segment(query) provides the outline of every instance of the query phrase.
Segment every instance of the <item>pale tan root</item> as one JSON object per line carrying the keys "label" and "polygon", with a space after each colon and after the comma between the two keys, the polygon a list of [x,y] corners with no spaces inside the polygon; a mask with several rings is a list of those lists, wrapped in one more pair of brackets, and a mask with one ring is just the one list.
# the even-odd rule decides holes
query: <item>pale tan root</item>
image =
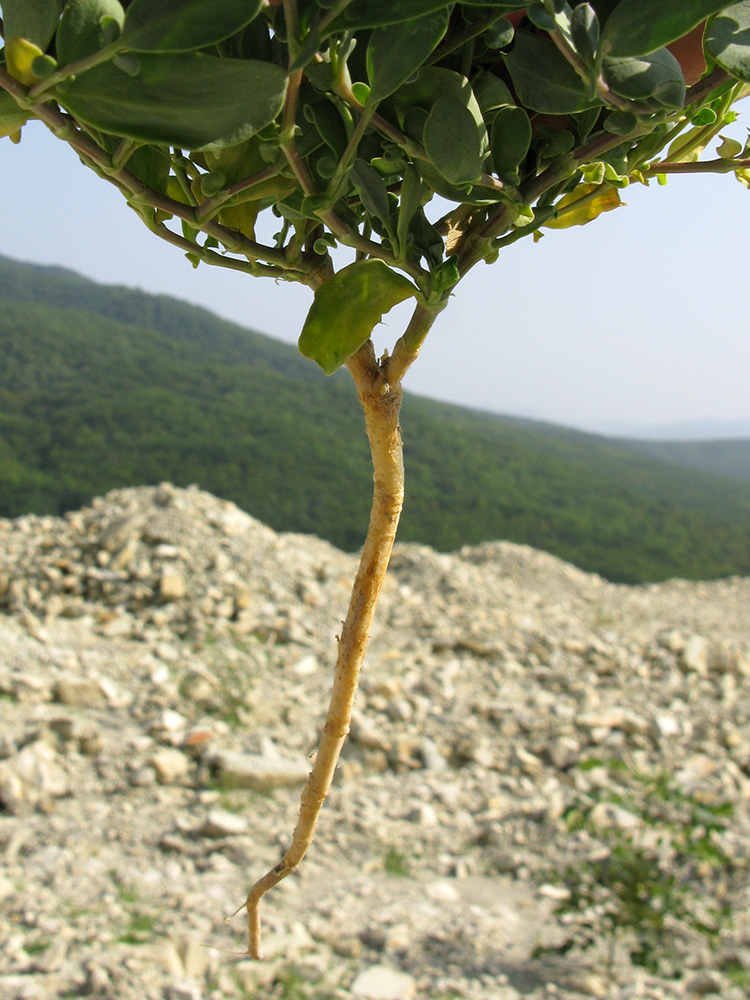
{"label": "pale tan root", "polygon": [[374,469],[374,494],[369,526],[340,639],[331,698],[315,761],[302,794],[298,819],[290,846],[279,862],[251,887],[245,903],[237,912],[246,907],[248,918],[248,954],[254,958],[262,958],[259,902],[265,893],[297,868],[312,842],[321,808],[330,789],[340,752],[349,731],[353,701],[378,598],[383,584],[403,504],[404,477],[399,416],[402,394],[400,383],[390,386],[376,358],[370,341],[346,364],[354,379],[364,414]]}

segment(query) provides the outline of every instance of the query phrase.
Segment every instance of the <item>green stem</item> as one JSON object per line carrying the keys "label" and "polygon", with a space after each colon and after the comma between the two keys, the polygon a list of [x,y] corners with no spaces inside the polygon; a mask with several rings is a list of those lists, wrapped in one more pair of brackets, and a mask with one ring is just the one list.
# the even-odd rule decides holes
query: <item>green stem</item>
{"label": "green stem", "polygon": [[179,248],[192,256],[197,257],[207,264],[258,276],[261,275],[286,280],[295,280],[307,284],[307,276],[305,272],[291,270],[226,256],[211,249],[203,247],[174,232],[164,225],[148,226],[155,235],[166,242]]}
{"label": "green stem", "polygon": [[336,194],[355,155],[360,142],[372,119],[375,109],[365,106],[357,122],[344,152],[329,183],[328,191],[332,194],[332,199],[336,200]]}
{"label": "green stem", "polygon": [[217,194],[197,206],[196,217],[199,221],[207,220],[217,213],[228,200],[244,192],[250,192],[253,187],[263,183],[276,176],[283,170],[287,163],[286,159],[282,159],[254,174],[223,189]]}
{"label": "green stem", "polygon": [[29,99],[36,102],[59,83],[72,76],[79,75],[101,63],[109,61],[123,51],[124,47],[119,40],[79,60],[69,64],[51,74],[32,86],[29,90],[28,95]]}
{"label": "green stem", "polygon": [[125,166],[128,160],[138,148],[138,143],[133,140],[127,139],[123,139],[111,157],[113,166],[118,169]]}
{"label": "green stem", "polygon": [[180,157],[172,156],[172,167],[180,185],[180,187],[187,200],[187,203],[193,206],[197,206],[197,200],[193,192],[186,166],[189,162]]}
{"label": "green stem", "polygon": [[315,183],[307,165],[297,151],[294,135],[297,105],[300,86],[303,74],[303,70],[297,70],[289,75],[282,117],[282,127],[280,147],[305,195],[310,195],[316,193]]}
{"label": "green stem", "polygon": [[384,368],[386,379],[392,384],[399,384],[408,370],[419,355],[422,346],[435,320],[447,303],[447,298],[438,304],[428,306],[418,302],[406,330],[396,343],[392,354],[385,363]]}
{"label": "green stem", "polygon": [[719,173],[730,173],[740,169],[750,169],[750,159],[717,158],[709,161],[679,162],[656,162],[640,168],[644,173],[658,174]]}
{"label": "green stem", "polygon": [[286,24],[287,36],[287,42],[289,49],[289,66],[293,63],[299,50],[300,45],[299,34],[299,20],[296,0],[282,0]]}
{"label": "green stem", "polygon": [[[375,112],[372,112],[370,120],[371,124],[384,135],[405,151],[410,158],[428,161],[426,153],[421,145],[408,137]],[[348,85],[342,81],[336,88],[337,95],[353,110],[361,116],[365,114],[365,106],[358,101]]]}

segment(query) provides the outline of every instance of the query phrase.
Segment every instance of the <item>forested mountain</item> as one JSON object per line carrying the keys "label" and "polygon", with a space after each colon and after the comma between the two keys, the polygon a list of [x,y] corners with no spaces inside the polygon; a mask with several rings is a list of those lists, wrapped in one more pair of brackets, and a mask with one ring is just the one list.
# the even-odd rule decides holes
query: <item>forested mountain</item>
{"label": "forested mountain", "polygon": [[737,439],[695,440],[691,441],[625,440],[623,444],[641,452],[678,465],[724,476],[750,483],[750,439]]}
{"label": "forested mountain", "polygon": [[[65,270],[0,260],[0,515],[67,511],[114,487],[170,480],[179,485],[195,484],[234,501],[275,529],[315,533],[350,551],[361,545],[370,505],[371,474],[361,415],[347,373],[328,379],[291,347],[223,321],[206,311],[166,297],[97,284]],[[403,419],[408,495],[399,538],[425,542],[445,551],[487,539],[504,538],[544,549],[616,581],[655,580],[677,575],[696,579],[750,573],[750,484],[682,468],[620,442],[539,423],[476,412],[411,396],[404,401]]]}

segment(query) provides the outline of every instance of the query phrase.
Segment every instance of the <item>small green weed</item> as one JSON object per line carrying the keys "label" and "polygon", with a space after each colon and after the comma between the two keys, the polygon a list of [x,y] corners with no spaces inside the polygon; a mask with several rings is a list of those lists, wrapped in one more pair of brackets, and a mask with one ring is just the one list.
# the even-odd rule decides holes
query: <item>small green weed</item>
{"label": "small green weed", "polygon": [[745,988],[750,996],[750,970],[746,969],[738,960],[734,959],[723,964],[722,969],[728,980],[732,985]]}
{"label": "small green weed", "polygon": [[48,939],[37,939],[39,940],[27,942],[24,946],[24,951],[29,955],[36,955],[41,954],[49,948],[51,943]]}
{"label": "small green weed", "polygon": [[[705,879],[726,874],[732,864],[716,837],[732,816],[732,804],[706,804],[676,787],[670,775],[662,772],[652,775],[629,771],[622,761],[585,761],[583,770],[603,766],[623,783],[616,788],[598,789],[569,809],[564,818],[570,832],[584,831],[604,842],[608,851],[584,864],[578,864],[553,875],[569,889],[569,898],[560,911],[584,916],[582,947],[588,947],[600,939],[603,927],[610,938],[610,965],[618,940],[627,940],[631,961],[654,974],[670,974],[679,969],[672,929],[676,921],[713,941],[731,916],[723,906],[695,906],[703,894],[705,904]],[[639,820],[636,828],[600,827],[594,821],[594,808],[602,802],[626,809]]]}
{"label": "small green weed", "polygon": [[384,870],[390,875],[396,877],[411,877],[411,871],[408,859],[404,854],[394,847],[391,847],[385,855],[383,861]]}
{"label": "small green weed", "polygon": [[303,981],[299,975],[293,971],[290,971],[280,984],[281,988],[280,996],[281,1000],[307,1000],[307,995],[303,988]]}
{"label": "small green weed", "polygon": [[135,911],[129,915],[129,921],[128,926],[124,933],[117,939],[122,943],[137,945],[146,943],[153,935],[156,922],[156,917],[152,914],[142,911]]}

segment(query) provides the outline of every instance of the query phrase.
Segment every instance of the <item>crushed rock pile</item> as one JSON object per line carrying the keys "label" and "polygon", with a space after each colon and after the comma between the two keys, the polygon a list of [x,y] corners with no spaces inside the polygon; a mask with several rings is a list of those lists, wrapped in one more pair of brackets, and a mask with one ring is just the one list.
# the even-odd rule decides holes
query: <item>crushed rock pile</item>
{"label": "crushed rock pile", "polygon": [[62,518],[28,516],[0,523],[0,994],[15,1000],[84,996],[129,1000],[223,1000],[230,997],[515,1000],[711,996],[742,1000],[750,989],[750,580],[619,587],[526,547],[497,541],[443,555],[421,545],[397,545],[368,654],[348,742],[311,853],[298,872],[266,898],[263,963],[226,954],[244,948],[242,919],[225,924],[253,880],[277,860],[289,837],[330,691],[332,659],[357,560],[312,537],[276,534],[234,506],[200,491],[164,485],[114,492]]}

